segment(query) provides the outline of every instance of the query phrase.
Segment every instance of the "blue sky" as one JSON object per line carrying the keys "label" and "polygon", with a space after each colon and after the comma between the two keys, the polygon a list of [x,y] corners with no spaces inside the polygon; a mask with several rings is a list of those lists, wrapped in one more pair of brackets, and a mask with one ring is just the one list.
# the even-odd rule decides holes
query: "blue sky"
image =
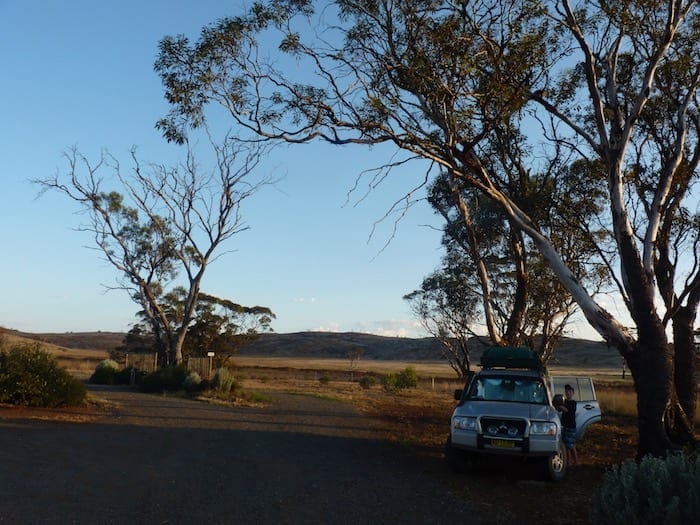
{"label": "blue sky", "polygon": [[[138,308],[122,291],[105,292],[105,285],[113,285],[118,274],[92,248],[90,234],[74,231],[82,222],[76,204],[59,194],[46,194],[37,199],[38,188],[28,181],[66,171],[62,155],[72,145],[94,160],[104,148],[128,166],[130,148],[137,146],[140,159],[172,165],[182,158],[182,149],[166,143],[153,124],[168,111],[160,82],[153,70],[158,41],[165,35],[183,33],[196,38],[202,26],[230,13],[239,3],[215,1],[124,1],[120,2],[0,0],[0,60],[4,73],[0,85],[2,205],[0,269],[4,277],[0,305],[0,326],[32,332],[127,330]],[[422,278],[436,267],[440,259],[439,232],[425,225],[440,226],[426,204],[413,208],[400,223],[397,234],[384,250],[394,224],[390,218],[369,239],[373,225],[422,173],[404,174],[385,183],[361,202],[346,196],[360,172],[381,162],[383,152],[312,145],[276,150],[263,168],[280,182],[262,190],[244,205],[243,216],[250,229],[230,240],[226,248],[233,251],[210,266],[202,290],[243,304],[268,306],[278,315],[273,329],[281,333],[311,330],[358,331],[387,335],[424,336],[401,296],[419,286]]]}
{"label": "blue sky", "polygon": [[[127,331],[138,308],[123,291],[105,291],[118,275],[93,248],[90,235],[75,230],[83,221],[74,202],[61,195],[48,193],[37,199],[38,187],[28,182],[66,169],[62,154],[74,146],[92,160],[105,148],[128,167],[130,149],[137,147],[140,160],[172,165],[183,157],[183,149],[166,143],[153,124],[168,111],[160,82],[153,70],[159,40],[166,35],[185,34],[196,40],[202,26],[235,11],[241,2],[165,0],[106,2],[0,0],[0,61],[4,73],[0,88],[0,174],[2,178],[0,241],[0,270],[4,276],[0,306],[0,326],[31,332]],[[225,249],[232,251],[208,268],[202,291],[246,305],[266,305],[278,316],[272,327],[279,333],[313,330],[352,331],[412,337],[425,335],[401,297],[419,286],[423,278],[437,266],[441,255],[439,221],[425,203],[411,208],[392,239],[393,219],[383,221],[370,238],[374,223],[424,175],[420,169],[392,177],[358,203],[363,187],[347,200],[358,173],[387,161],[386,151],[311,145],[277,150],[264,165],[265,174],[281,180],[274,187],[266,187],[244,204],[243,216],[250,229],[230,240]]]}

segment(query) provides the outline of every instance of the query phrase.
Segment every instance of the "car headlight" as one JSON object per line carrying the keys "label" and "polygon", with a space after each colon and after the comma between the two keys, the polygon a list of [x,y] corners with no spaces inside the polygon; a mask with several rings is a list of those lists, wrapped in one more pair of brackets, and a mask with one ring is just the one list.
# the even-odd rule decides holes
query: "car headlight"
{"label": "car headlight", "polygon": [[458,429],[476,431],[477,429],[477,418],[475,417],[455,416],[452,421],[453,425],[453,428]]}
{"label": "car headlight", "polygon": [[557,427],[556,423],[552,422],[532,422],[530,429],[530,434],[544,435],[548,435],[552,436],[556,435],[557,431]]}

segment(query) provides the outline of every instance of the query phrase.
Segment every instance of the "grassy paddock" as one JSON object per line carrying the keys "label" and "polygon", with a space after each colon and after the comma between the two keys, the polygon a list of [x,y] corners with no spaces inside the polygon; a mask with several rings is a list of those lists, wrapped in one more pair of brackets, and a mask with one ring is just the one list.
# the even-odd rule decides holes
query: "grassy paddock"
{"label": "grassy paddock", "polygon": [[[318,384],[322,376],[329,378],[330,385],[343,390],[359,380],[363,375],[370,374],[379,375],[398,372],[410,366],[415,368],[419,377],[419,390],[428,391],[446,399],[452,399],[453,390],[464,386],[451,367],[445,362],[429,362],[357,360],[351,363],[350,359],[297,358],[290,357],[235,356],[232,363],[243,376],[267,385],[271,382],[287,383],[292,378],[310,386]],[[636,396],[629,370],[623,378],[621,369],[585,367],[555,367],[549,369],[551,375],[569,375],[592,376],[603,413],[637,417]],[[71,349],[42,342],[42,347],[55,356],[58,364],[80,379],[87,379],[101,360],[108,357],[107,351]],[[20,338],[6,334],[5,339],[8,343],[19,342]],[[700,422],[700,404],[696,418]]]}

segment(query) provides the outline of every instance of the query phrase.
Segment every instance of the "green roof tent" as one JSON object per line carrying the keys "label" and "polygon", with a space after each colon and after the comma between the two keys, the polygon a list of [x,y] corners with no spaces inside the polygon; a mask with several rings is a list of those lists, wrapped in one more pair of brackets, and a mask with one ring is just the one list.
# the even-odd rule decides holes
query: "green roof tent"
{"label": "green roof tent", "polygon": [[492,347],[486,349],[482,355],[480,364],[482,368],[512,368],[536,370],[540,371],[545,369],[538,355],[535,351],[525,347]]}

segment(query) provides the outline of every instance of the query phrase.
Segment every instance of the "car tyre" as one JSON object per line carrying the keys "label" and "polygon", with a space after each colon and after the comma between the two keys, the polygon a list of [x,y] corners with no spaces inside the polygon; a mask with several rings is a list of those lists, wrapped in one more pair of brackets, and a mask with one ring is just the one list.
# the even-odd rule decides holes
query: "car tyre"
{"label": "car tyre", "polygon": [[452,446],[450,437],[448,437],[445,447],[445,458],[449,467],[453,472],[461,474],[469,472],[473,465],[473,456],[468,452]]}
{"label": "car tyre", "polygon": [[565,447],[561,439],[559,442],[557,454],[550,456],[545,459],[545,473],[548,479],[553,482],[557,482],[561,481],[565,478],[567,471],[567,456]]}

